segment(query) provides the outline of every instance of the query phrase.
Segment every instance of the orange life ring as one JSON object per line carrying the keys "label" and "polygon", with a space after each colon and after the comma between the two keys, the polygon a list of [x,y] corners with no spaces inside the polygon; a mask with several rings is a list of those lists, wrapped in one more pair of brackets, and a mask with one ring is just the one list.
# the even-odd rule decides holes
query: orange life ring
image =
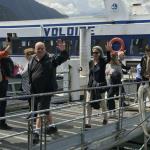
{"label": "orange life ring", "polygon": [[115,51],[112,47],[113,44],[115,43],[119,43],[120,45],[120,49],[117,51],[123,51],[124,53],[125,49],[125,44],[123,40],[123,39],[116,37],[112,39],[111,39],[108,44],[109,44],[110,49],[111,51]]}

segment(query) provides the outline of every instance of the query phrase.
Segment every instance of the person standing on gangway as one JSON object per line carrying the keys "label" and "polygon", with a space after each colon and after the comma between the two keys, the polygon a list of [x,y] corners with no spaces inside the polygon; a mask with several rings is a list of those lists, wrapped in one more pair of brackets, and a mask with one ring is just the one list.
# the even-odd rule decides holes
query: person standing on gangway
{"label": "person standing on gangway", "polygon": [[[49,54],[46,50],[45,44],[42,42],[37,42],[35,45],[35,54],[31,60],[29,62],[29,68],[28,66],[29,72],[29,82],[31,85],[31,94],[35,94],[42,93],[52,92],[57,90],[56,71],[56,67],[66,61],[69,57],[68,53],[65,49],[65,41],[59,40],[57,42],[57,47],[60,51],[60,55],[59,53],[57,56]],[[40,110],[49,109],[50,106],[51,96],[43,96],[39,97],[36,97],[35,100],[35,105],[37,105],[37,109]],[[47,122],[47,124],[46,133],[49,134],[56,132],[57,132],[57,130],[56,126],[48,126],[52,124],[52,116],[50,112],[44,112],[46,116]],[[40,113],[38,116],[36,120],[36,128],[33,134],[33,143],[35,144],[39,143],[39,136],[41,125]]]}

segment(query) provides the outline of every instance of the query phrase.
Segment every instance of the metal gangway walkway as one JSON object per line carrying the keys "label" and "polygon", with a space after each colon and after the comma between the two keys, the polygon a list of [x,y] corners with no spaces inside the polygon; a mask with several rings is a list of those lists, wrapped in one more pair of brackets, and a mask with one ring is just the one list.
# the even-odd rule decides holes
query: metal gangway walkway
{"label": "metal gangway walkway", "polygon": [[[83,98],[72,101],[68,99],[64,103],[52,104],[51,105],[50,109],[46,110],[38,111],[34,111],[28,112],[28,109],[23,109],[17,110],[13,112],[8,112],[6,116],[0,118],[1,119],[6,118],[9,125],[10,125],[14,128],[10,131],[6,130],[0,130],[0,149],[5,150],[19,150],[42,149],[47,150],[51,149],[53,150],[57,150],[90,149],[94,149],[100,150],[111,149],[114,147],[118,147],[119,150],[120,145],[144,133],[143,130],[143,122],[148,124],[150,115],[149,106],[149,102],[145,98],[144,105],[144,117],[141,121],[141,111],[139,114],[138,108],[137,93],[132,91],[131,93],[126,93],[125,97],[127,102],[128,102],[129,106],[125,107],[120,107],[120,100],[116,100],[117,106],[115,110],[118,114],[113,118],[108,118],[108,124],[104,125],[102,123],[104,113],[110,113],[109,111],[103,112],[100,110],[94,110],[92,114],[92,128],[88,129],[85,128],[85,121],[88,117],[85,112],[87,104],[85,99],[87,90],[95,89],[93,88],[90,89],[82,89],[62,92],[46,93],[37,94],[31,95],[24,95],[23,97],[32,97],[32,105],[34,102],[34,98],[38,96],[50,95],[54,95],[63,93],[80,92],[84,93]],[[41,114],[42,124],[39,144],[33,145],[32,142],[32,135],[35,125],[33,119],[35,118],[27,119],[25,117],[29,114],[33,115],[35,113],[42,113]],[[44,131],[45,131],[46,123],[45,117],[42,112],[50,110],[53,116],[54,124],[51,125],[57,125],[58,131],[56,134],[47,135]],[[19,99],[23,96],[17,96],[13,97],[1,98],[0,100],[14,100]],[[149,139],[149,136],[145,135],[145,141],[140,149],[144,148],[147,149],[147,143]],[[126,83],[122,86],[128,87],[138,83]],[[121,94],[117,97],[114,97],[120,99],[122,95]],[[96,101],[101,101],[105,99],[96,100]],[[63,100],[64,96],[61,97]],[[119,85],[120,87],[123,85]],[[108,100],[107,98],[104,100]]]}

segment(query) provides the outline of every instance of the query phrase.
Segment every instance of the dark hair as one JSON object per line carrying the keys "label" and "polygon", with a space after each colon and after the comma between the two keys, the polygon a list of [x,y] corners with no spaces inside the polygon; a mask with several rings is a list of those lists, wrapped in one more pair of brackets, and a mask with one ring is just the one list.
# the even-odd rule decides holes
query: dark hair
{"label": "dark hair", "polygon": [[114,84],[121,84],[121,76],[122,76],[120,72],[116,70],[117,71],[112,72],[111,77],[110,75],[111,83]]}
{"label": "dark hair", "polygon": [[145,47],[145,51],[150,51],[150,46],[147,44]]}

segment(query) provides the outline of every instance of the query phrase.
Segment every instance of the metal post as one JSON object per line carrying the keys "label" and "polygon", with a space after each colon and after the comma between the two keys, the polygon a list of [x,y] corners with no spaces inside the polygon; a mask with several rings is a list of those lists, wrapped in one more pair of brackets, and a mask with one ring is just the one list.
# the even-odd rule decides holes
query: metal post
{"label": "metal post", "polygon": [[[146,95],[147,89],[145,89],[143,95],[143,101],[145,102],[144,105],[145,109],[144,110],[146,109],[146,103],[147,103],[146,99]],[[147,138],[144,132],[144,150],[148,150],[147,147]],[[145,119],[144,123],[145,125],[145,121],[146,121]],[[144,113],[145,113],[145,112],[144,111]],[[145,117],[145,114],[144,115]]]}
{"label": "metal post", "polygon": [[86,100],[85,102],[86,96],[86,90],[84,90],[84,94],[83,105],[83,120],[81,134],[81,150],[84,150],[85,148],[85,135],[84,137],[85,126],[86,112]]}
{"label": "metal post", "polygon": [[[69,69],[68,74],[68,83],[69,81],[68,86],[68,90],[71,90],[71,65],[69,65],[68,68]],[[67,93],[69,94],[68,97],[69,95],[68,103],[72,101],[71,94],[71,92]]]}
{"label": "metal post", "polygon": [[47,122],[46,115],[44,115],[43,119],[44,117],[44,150],[46,150],[46,132]]}
{"label": "metal post", "polygon": [[28,150],[32,150],[30,149],[31,141],[31,120],[28,120]]}
{"label": "metal post", "polygon": [[43,115],[40,116],[41,123],[41,127],[40,131],[41,129],[40,136],[40,150],[42,150],[42,140],[43,128]]}
{"label": "metal post", "polygon": [[147,145],[148,140],[146,139],[148,139],[144,133],[144,150],[148,150]]}
{"label": "metal post", "polygon": [[31,135],[30,138],[30,150],[32,149],[33,143],[33,137],[34,123],[34,103],[35,97],[31,97],[31,114],[30,127],[31,128],[30,132],[31,130],[30,135]]}
{"label": "metal post", "polygon": [[[63,79],[63,91],[68,91],[69,89],[69,66],[67,62],[65,66],[64,64],[65,67],[63,68],[65,69]],[[63,94],[68,96],[68,93],[65,93]]]}
{"label": "metal post", "polygon": [[[122,125],[123,113],[124,109],[123,108],[125,102],[124,99],[125,101],[125,96],[123,92],[122,94],[123,87],[124,89],[123,84],[121,87],[120,85],[119,94],[121,96],[120,99],[120,105],[122,102],[122,104],[119,110],[120,110],[120,130],[122,130]],[[125,92],[125,91],[124,90],[124,92]]]}
{"label": "metal post", "polygon": [[123,87],[119,86],[119,107],[118,114],[119,112],[118,117],[118,129],[120,132],[121,129],[121,125],[122,127],[121,122],[121,112],[122,102],[123,104],[122,100],[121,89]]}
{"label": "metal post", "polygon": [[[122,88],[124,87],[120,86],[119,87],[119,108],[118,112],[119,110],[118,118],[119,116],[118,121],[118,131],[120,131],[118,136],[117,137],[119,140],[120,138],[120,134],[122,130],[122,121],[123,115],[123,111],[122,107],[124,100],[122,102]],[[120,149],[118,145],[117,148],[119,150]]]}

